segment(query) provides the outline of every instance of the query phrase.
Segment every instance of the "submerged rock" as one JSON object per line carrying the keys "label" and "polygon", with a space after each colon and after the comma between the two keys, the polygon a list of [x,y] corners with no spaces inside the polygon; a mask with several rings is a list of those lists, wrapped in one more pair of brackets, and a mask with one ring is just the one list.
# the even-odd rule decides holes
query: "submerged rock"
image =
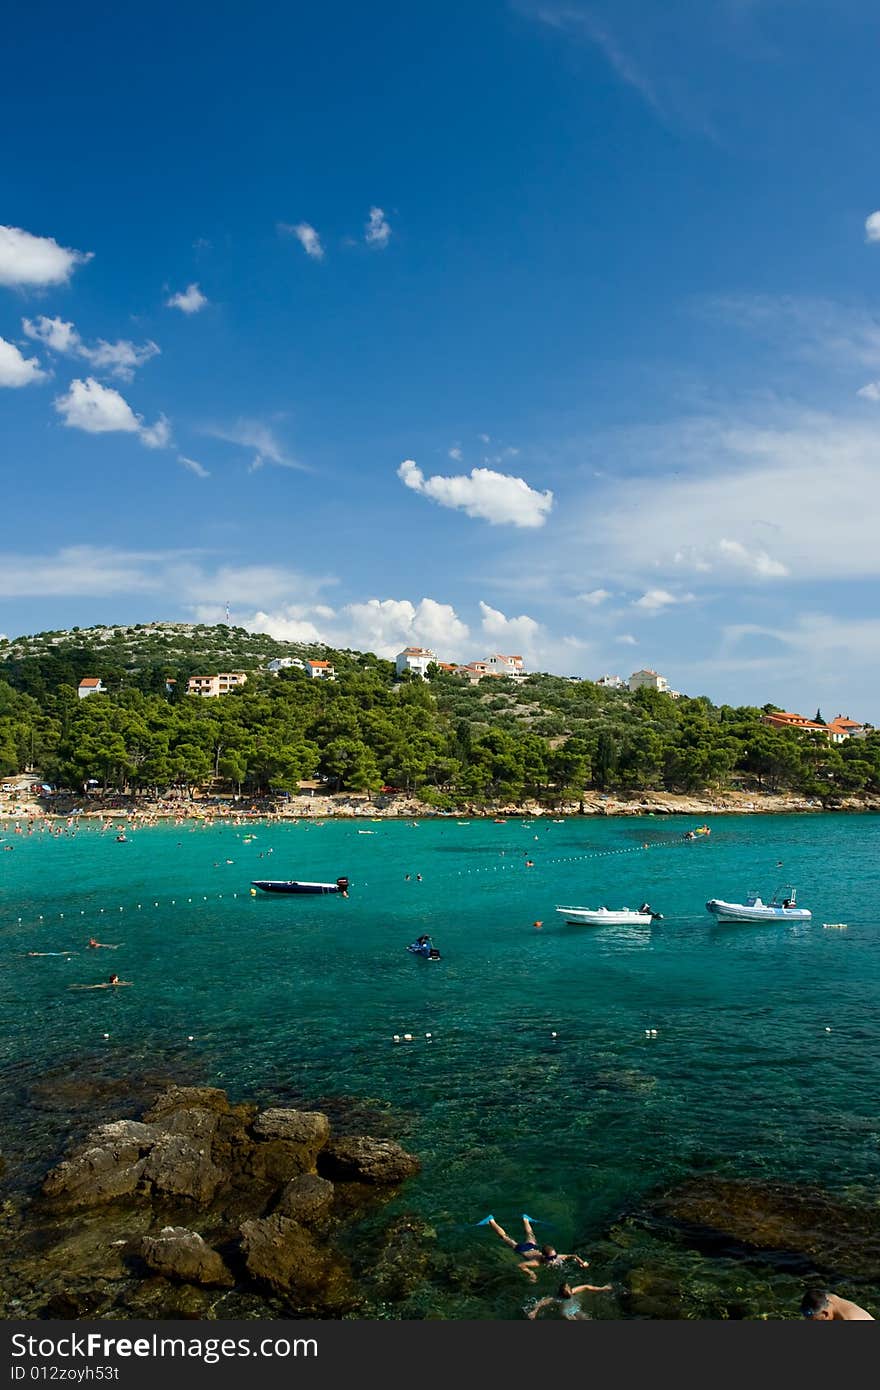
{"label": "submerged rock", "polygon": [[318,1221],[327,1214],[333,1201],[335,1189],[333,1183],[315,1174],[302,1174],[289,1181],[283,1191],[274,1214],[287,1217],[308,1226]]}
{"label": "submerged rock", "polygon": [[143,1169],[143,1181],[151,1185],[154,1193],[165,1196],[186,1198],[203,1205],[211,1202],[224,1178],[223,1172],[212,1163],[210,1156],[210,1147],[206,1149],[183,1134],[162,1133],[155,1140]]}
{"label": "submerged rock", "polygon": [[322,1173],[339,1179],[375,1184],[396,1184],[418,1173],[421,1168],[420,1161],[394,1141],[363,1136],[341,1137],[330,1142],[319,1156],[319,1168]]}
{"label": "submerged rock", "polygon": [[48,1175],[43,1185],[43,1193],[54,1201],[71,1207],[100,1205],[135,1193],[141,1183],[148,1156],[157,1137],[152,1126],[131,1120],[121,1120],[101,1126],[90,1134],[82,1150],[60,1163]]}
{"label": "submerged rock", "polygon": [[298,1301],[331,1309],[352,1306],[356,1301],[356,1293],[347,1264],[335,1253],[319,1247],[312,1236],[295,1220],[275,1214],[268,1217],[244,1222],[241,1229],[242,1248],[248,1273],[274,1293],[288,1296],[296,1294]]}
{"label": "submerged rock", "polygon": [[168,1226],[162,1228],[158,1235],[146,1237],[140,1242],[140,1254],[150,1269],[167,1278],[203,1286],[232,1287],[235,1281],[220,1255],[208,1245],[199,1234],[183,1227]]}
{"label": "submerged rock", "polygon": [[741,1256],[751,1254],[781,1269],[798,1269],[875,1279],[880,1265],[880,1207],[843,1204],[821,1189],[785,1183],[765,1184],[742,1180],[696,1179],[664,1195],[646,1213],[649,1226],[665,1230],[698,1249]]}

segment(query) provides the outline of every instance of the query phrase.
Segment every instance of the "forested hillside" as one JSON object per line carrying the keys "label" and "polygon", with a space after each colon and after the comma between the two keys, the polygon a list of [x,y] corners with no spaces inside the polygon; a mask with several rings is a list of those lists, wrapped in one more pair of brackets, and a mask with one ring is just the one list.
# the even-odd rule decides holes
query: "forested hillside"
{"label": "forested hillside", "polygon": [[[416,793],[437,807],[534,796],[550,804],[578,798],[585,790],[662,790],[690,792],[731,785],[770,791],[792,789],[833,803],[834,797],[859,790],[880,791],[880,734],[834,746],[822,737],[767,728],[760,708],[715,706],[706,697],[675,699],[655,691],[613,692],[588,682],[537,674],[520,683],[488,676],[476,686],[437,670],[427,682],[409,677],[398,683],[392,663],[367,653],[319,651],[335,664],[336,681],[316,681],[295,668],[273,676],[260,669],[275,654],[316,655],[319,648],[299,648],[235,628],[153,624],[147,627],[47,634],[0,646],[0,773],[5,776],[34,766],[53,785],[80,790],[92,777],[106,787],[134,790],[220,786],[256,793],[295,791],[300,779],[323,778],[330,790],[376,791],[386,785]],[[246,687],[216,700],[185,695],[186,676],[230,669],[249,671]],[[75,686],[84,675],[100,676],[108,692],[79,700]]]}

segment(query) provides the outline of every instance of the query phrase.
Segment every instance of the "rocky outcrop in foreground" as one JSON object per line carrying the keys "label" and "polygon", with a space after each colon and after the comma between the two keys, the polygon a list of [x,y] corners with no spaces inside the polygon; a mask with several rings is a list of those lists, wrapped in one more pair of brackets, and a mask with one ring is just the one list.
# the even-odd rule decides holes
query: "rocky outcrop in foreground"
{"label": "rocky outcrop in foreground", "polygon": [[[401,1182],[419,1172],[419,1161],[393,1140],[365,1135],[333,1136],[328,1116],[320,1112],[231,1104],[222,1089],[172,1086],[161,1093],[140,1120],[120,1119],[98,1126],[49,1172],[29,1216],[39,1221],[40,1271],[31,1270],[45,1290],[51,1289],[54,1269],[69,1271],[66,1283],[49,1296],[42,1311],[66,1317],[107,1310],[134,1316],[205,1316],[209,1299],[233,1298],[231,1317],[242,1310],[336,1317],[359,1309],[360,1281],[336,1243],[339,1233],[390,1196]],[[16,1268],[23,1286],[30,1269],[25,1259]]]}

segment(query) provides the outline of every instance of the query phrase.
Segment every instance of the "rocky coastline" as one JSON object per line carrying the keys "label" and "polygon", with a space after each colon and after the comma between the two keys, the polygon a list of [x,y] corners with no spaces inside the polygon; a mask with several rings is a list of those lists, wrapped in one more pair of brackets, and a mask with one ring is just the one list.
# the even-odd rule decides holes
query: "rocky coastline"
{"label": "rocky coastline", "polygon": [[695,794],[649,791],[603,793],[591,792],[551,807],[532,800],[484,805],[465,802],[457,811],[438,811],[436,807],[407,794],[370,796],[347,793],[293,797],[285,802],[202,798],[172,803],[131,796],[82,799],[0,799],[0,819],[66,821],[72,815],[81,820],[122,820],[152,824],[191,820],[206,822],[249,821],[255,819],[278,821],[348,819],[479,819],[518,818],[678,816],[702,820],[715,815],[798,814],[829,812],[880,813],[880,794],[860,793],[821,801],[795,793],[728,790]]}
{"label": "rocky coastline", "polygon": [[406,1262],[427,1235],[417,1220],[398,1217],[377,1238],[369,1272],[352,1253],[351,1232],[380,1209],[422,1165],[393,1138],[337,1132],[326,1112],[231,1103],[223,1089],[172,1085],[162,1089],[139,1119],[121,1118],[102,1123],[78,1140],[46,1176],[38,1194],[20,1203],[9,1197],[1,1210],[6,1252],[0,1310],[3,1317],[358,1317],[367,1297],[381,1294],[381,1269],[395,1272],[397,1246],[404,1241]]}

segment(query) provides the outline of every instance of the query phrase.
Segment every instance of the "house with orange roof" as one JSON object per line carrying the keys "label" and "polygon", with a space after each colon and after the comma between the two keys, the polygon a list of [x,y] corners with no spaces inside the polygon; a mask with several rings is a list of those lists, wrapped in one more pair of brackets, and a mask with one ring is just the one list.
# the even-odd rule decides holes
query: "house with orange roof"
{"label": "house with orange roof", "polygon": [[833,743],[840,744],[850,737],[862,736],[863,725],[842,716],[838,716],[827,723],[820,723],[794,712],[774,711],[763,716],[763,722],[772,728],[822,735]]}
{"label": "house with orange roof", "polygon": [[105,689],[100,678],[96,677],[85,677],[80,680],[78,687],[78,697],[81,699],[97,693],[105,693]]}
{"label": "house with orange roof", "polygon": [[313,679],[318,679],[335,680],[335,670],[332,664],[328,660],[306,659],[305,664],[305,670],[307,675]]}

